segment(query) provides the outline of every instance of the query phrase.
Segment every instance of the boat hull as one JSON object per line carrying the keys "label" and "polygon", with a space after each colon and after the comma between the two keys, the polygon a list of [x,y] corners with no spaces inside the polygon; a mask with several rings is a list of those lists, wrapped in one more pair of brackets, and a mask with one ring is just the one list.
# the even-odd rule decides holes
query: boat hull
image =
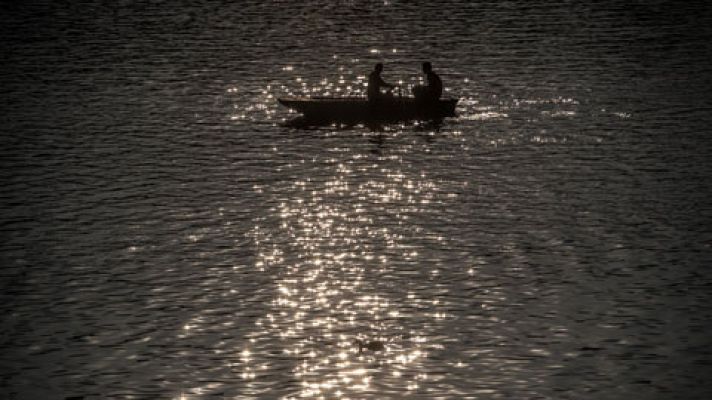
{"label": "boat hull", "polygon": [[333,122],[360,122],[399,121],[423,119],[440,119],[447,117],[455,116],[455,108],[458,99],[447,99],[435,101],[424,101],[409,97],[403,98],[387,98],[370,103],[366,98],[326,98],[322,97],[308,98],[294,98],[278,98],[279,103],[303,114],[305,118],[316,121]]}

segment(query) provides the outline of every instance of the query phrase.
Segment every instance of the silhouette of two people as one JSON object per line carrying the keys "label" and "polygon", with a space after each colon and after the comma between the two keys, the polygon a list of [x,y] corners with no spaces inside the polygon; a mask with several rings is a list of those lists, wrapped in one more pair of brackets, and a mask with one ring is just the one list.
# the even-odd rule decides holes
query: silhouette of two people
{"label": "silhouette of two people", "polygon": [[[419,85],[414,87],[413,90],[414,97],[419,101],[430,102],[439,100],[442,95],[443,87],[440,77],[432,70],[432,66],[430,62],[424,62],[422,65],[423,72],[426,76],[427,86]],[[381,88],[386,87],[390,89],[397,87],[384,81],[381,76],[383,69],[383,63],[377,63],[373,71],[369,75],[367,94],[368,102],[376,102],[388,97],[381,92]]]}

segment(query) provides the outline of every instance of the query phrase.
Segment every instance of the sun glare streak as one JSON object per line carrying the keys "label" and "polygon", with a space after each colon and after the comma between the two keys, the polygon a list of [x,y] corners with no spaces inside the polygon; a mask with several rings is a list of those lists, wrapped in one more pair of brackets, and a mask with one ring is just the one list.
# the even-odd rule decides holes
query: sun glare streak
{"label": "sun glare streak", "polygon": [[[295,195],[290,198],[281,198],[273,208],[277,230],[266,228],[260,223],[252,230],[258,256],[254,266],[275,276],[275,292],[270,307],[271,311],[256,321],[257,329],[278,338],[284,356],[292,360],[291,374],[301,383],[294,397],[357,397],[370,389],[381,373],[373,369],[373,362],[379,363],[389,379],[397,379],[403,387],[418,387],[426,379],[420,366],[430,347],[427,330],[419,332],[405,331],[400,320],[414,316],[405,305],[433,310],[420,315],[435,320],[449,316],[436,310],[439,306],[427,300],[383,290],[374,284],[374,274],[388,274],[392,260],[417,264],[420,252],[404,244],[405,232],[401,230],[402,223],[383,225],[373,218],[372,207],[385,207],[393,221],[407,221],[411,214],[425,211],[424,203],[439,201],[438,185],[423,173],[414,176],[401,170],[354,162],[361,155],[353,155],[353,159],[329,160],[333,168],[327,180],[292,180],[287,191]],[[257,383],[255,372],[265,365],[257,354],[260,343],[266,345],[267,335],[256,332],[250,345],[240,351],[244,379]],[[374,173],[383,179],[362,179]]]}

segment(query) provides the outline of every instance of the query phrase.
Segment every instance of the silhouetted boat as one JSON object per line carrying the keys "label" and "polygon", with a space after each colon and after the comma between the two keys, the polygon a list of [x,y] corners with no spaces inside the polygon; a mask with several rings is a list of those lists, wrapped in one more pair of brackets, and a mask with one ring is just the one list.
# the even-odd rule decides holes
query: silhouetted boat
{"label": "silhouetted boat", "polygon": [[279,103],[303,114],[305,118],[316,121],[343,122],[368,122],[440,119],[447,117],[455,116],[455,107],[458,101],[457,99],[444,99],[436,101],[424,101],[411,97],[387,97],[375,102],[369,102],[366,98],[360,97],[291,97],[278,99]]}

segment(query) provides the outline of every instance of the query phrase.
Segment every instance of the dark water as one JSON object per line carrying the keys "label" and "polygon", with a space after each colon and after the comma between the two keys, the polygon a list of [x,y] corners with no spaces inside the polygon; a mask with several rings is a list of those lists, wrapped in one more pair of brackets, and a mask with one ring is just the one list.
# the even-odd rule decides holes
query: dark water
{"label": "dark water", "polygon": [[[3,398],[243,398],[710,399],[712,291],[712,204],[710,200],[712,97],[712,12],[703,3],[633,2],[430,2],[426,5],[390,0],[383,2],[201,2],[188,6],[170,2],[37,2],[1,6],[0,23],[2,46],[0,271],[1,297],[0,379]],[[276,105],[276,97],[291,94],[357,94],[374,62],[384,61],[386,81],[416,84],[421,61],[430,60],[445,82],[448,97],[459,97],[458,115],[437,126],[426,124],[298,130],[281,124],[294,115]],[[382,351],[359,350],[358,341],[383,343]]]}

